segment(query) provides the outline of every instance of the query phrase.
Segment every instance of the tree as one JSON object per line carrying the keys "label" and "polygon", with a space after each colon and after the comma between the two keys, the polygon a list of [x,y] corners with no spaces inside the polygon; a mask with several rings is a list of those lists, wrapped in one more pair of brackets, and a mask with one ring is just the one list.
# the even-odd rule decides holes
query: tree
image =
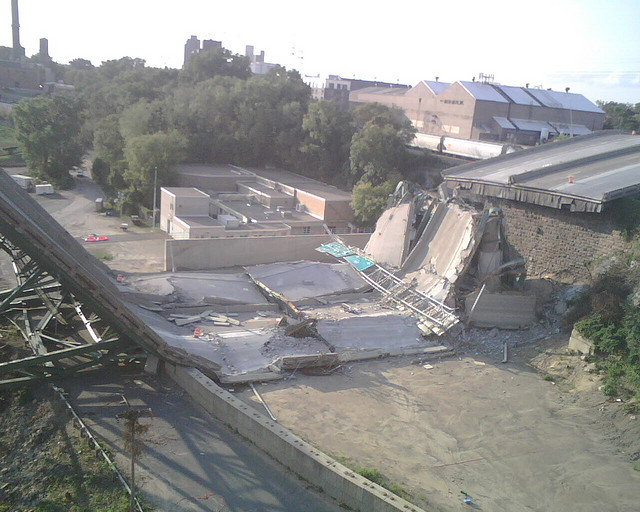
{"label": "tree", "polygon": [[309,161],[305,166],[313,177],[317,177],[324,181],[336,184],[345,184],[349,168],[350,145],[355,128],[353,118],[349,112],[341,111],[334,102],[321,100],[310,104],[307,112],[302,122],[305,138],[301,149],[303,153],[309,157]]}
{"label": "tree", "polygon": [[234,116],[237,124],[235,138],[239,146],[238,158],[244,163],[252,165],[262,165],[270,163],[285,167],[294,167],[299,160],[298,150],[303,140],[302,119],[307,109],[310,96],[310,88],[303,82],[297,71],[288,71],[282,67],[278,66],[264,76],[253,76],[245,82],[235,91]]}
{"label": "tree", "polygon": [[350,158],[352,177],[355,182],[361,179],[378,186],[386,181],[392,173],[402,173],[406,165],[407,158],[404,140],[401,134],[391,125],[380,126],[375,124],[367,124],[362,130],[354,135],[350,149]]}
{"label": "tree", "polygon": [[390,107],[375,102],[365,104],[358,107],[354,110],[353,115],[360,129],[373,125],[381,127],[390,126],[394,128],[398,133],[404,144],[409,144],[414,138],[417,131],[411,122],[406,116],[402,110],[396,107]]}
{"label": "tree", "polygon": [[121,113],[119,121],[121,134],[125,139],[143,135],[151,134],[156,132],[166,130],[166,125],[162,102],[158,100],[151,102],[142,100],[128,107]]}
{"label": "tree", "polygon": [[604,129],[615,129],[629,132],[635,130],[640,130],[640,103],[633,105],[629,103],[609,102],[598,101],[597,104],[605,112]]}
{"label": "tree", "polygon": [[366,181],[362,181],[353,188],[351,205],[354,211],[354,217],[357,223],[364,226],[371,226],[375,224],[377,220],[385,209],[387,205],[390,194],[394,191],[397,181],[387,181],[379,185],[374,185]]}
{"label": "tree", "polygon": [[125,185],[123,175],[126,164],[124,156],[124,150],[125,142],[120,130],[120,115],[113,114],[99,121],[94,131],[94,135],[93,144],[96,158],[92,170],[93,179],[99,184],[110,197],[114,196],[117,190],[123,189]]}
{"label": "tree", "polygon": [[126,191],[126,199],[127,209],[136,210],[141,204],[151,208],[153,201],[153,195],[154,173],[157,168],[158,186],[169,185],[173,182],[172,168],[177,163],[182,161],[185,157],[186,140],[176,132],[165,133],[159,132],[154,134],[135,137],[126,141],[124,153],[127,164],[127,169],[124,173],[124,181],[128,187]]}
{"label": "tree", "polygon": [[251,75],[249,58],[241,55],[233,55],[228,49],[215,47],[197,53],[190,56],[181,77],[188,82],[195,83],[210,79],[216,76],[228,76],[245,79]]}
{"label": "tree", "polygon": [[390,108],[377,103],[363,105],[354,110],[354,117],[360,129],[352,138],[350,153],[350,162],[351,172],[353,183],[361,179],[370,182],[374,185],[379,185],[388,180],[393,173],[405,174],[416,164],[407,153],[405,146],[414,139],[416,130],[400,110],[394,107]]}
{"label": "tree", "polygon": [[13,108],[13,117],[20,146],[25,160],[30,170],[38,176],[64,188],[70,186],[73,181],[68,171],[73,167],[80,164],[83,152],[83,148],[79,140],[81,125],[81,113],[78,101],[69,95],[55,95],[50,97],[42,96],[22,101]]}

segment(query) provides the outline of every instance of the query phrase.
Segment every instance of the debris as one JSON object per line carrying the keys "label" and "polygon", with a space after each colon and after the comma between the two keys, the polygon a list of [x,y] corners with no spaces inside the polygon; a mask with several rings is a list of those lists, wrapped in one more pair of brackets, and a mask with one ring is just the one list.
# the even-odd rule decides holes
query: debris
{"label": "debris", "polygon": [[317,337],[315,330],[317,323],[317,318],[310,318],[295,325],[289,326],[285,331],[286,336],[300,337]]}
{"label": "debris", "polygon": [[425,364],[424,363],[423,368],[429,370],[435,368],[430,364]]}
{"label": "debris", "polygon": [[257,390],[252,382],[249,383],[249,384],[251,388],[255,395],[265,408],[266,411],[273,421],[277,421],[277,419],[273,414],[270,409],[268,405],[261,395]]}
{"label": "debris", "polygon": [[349,313],[354,314],[359,314],[363,311],[361,309],[354,307],[346,303],[342,303],[341,306],[343,310]]}
{"label": "debris", "polygon": [[202,320],[200,316],[196,316],[192,316],[187,318],[176,318],[172,320],[179,326],[182,326]]}
{"label": "debris", "polygon": [[137,304],[142,308],[153,312],[162,312],[164,309],[162,307],[152,306],[146,306],[141,304]]}

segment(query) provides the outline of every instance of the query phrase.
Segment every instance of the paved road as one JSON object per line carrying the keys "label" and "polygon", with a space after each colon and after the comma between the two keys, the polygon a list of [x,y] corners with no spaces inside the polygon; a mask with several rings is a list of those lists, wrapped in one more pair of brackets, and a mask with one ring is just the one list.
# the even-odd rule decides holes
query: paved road
{"label": "paved road", "polygon": [[[342,510],[332,499],[313,490],[289,471],[192,403],[186,394],[166,378],[149,376],[136,371],[117,369],[87,374],[61,382],[72,403],[86,420],[91,429],[103,439],[114,454],[120,468],[127,468],[123,473],[128,474],[128,464],[120,450],[123,424],[116,421],[116,415],[126,409],[121,395],[125,395],[132,407],[151,407],[154,417],[144,421],[150,424],[150,431],[144,435],[147,447],[135,473],[141,477],[143,497],[159,510],[186,512],[223,511],[242,512],[338,512]],[[222,499],[227,507],[222,508]]]}

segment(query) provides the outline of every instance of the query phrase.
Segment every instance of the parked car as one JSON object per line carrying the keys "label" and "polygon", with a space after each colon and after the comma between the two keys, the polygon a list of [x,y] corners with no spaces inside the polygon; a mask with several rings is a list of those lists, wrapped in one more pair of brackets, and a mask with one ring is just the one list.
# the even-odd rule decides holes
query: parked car
{"label": "parked car", "polygon": [[103,235],[91,234],[90,235],[84,236],[83,239],[86,242],[94,242],[107,241],[109,240],[108,236]]}

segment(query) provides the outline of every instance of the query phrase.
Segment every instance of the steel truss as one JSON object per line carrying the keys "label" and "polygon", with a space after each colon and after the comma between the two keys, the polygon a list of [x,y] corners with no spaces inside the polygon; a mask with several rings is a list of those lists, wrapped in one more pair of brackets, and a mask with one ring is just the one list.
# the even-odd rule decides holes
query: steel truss
{"label": "steel truss", "polygon": [[0,248],[10,256],[17,283],[13,289],[0,291],[0,316],[5,316],[18,328],[35,355],[25,358],[0,364],[0,389],[22,386],[33,382],[60,378],[84,369],[110,361],[126,359],[138,359],[145,356],[129,338],[115,333],[98,315],[83,304],[52,275],[45,270],[19,247],[4,236],[0,236]]}
{"label": "steel truss", "polygon": [[[328,251],[319,248],[320,252],[327,252],[338,259],[349,263],[364,280],[383,295],[381,302],[402,311],[407,311],[419,319],[419,324],[428,332],[440,336],[459,324],[460,321],[454,309],[416,289],[413,283],[404,281],[373,261],[362,251],[346,244],[326,227],[324,228],[338,247]],[[358,255],[360,260],[352,260],[351,255]]]}

